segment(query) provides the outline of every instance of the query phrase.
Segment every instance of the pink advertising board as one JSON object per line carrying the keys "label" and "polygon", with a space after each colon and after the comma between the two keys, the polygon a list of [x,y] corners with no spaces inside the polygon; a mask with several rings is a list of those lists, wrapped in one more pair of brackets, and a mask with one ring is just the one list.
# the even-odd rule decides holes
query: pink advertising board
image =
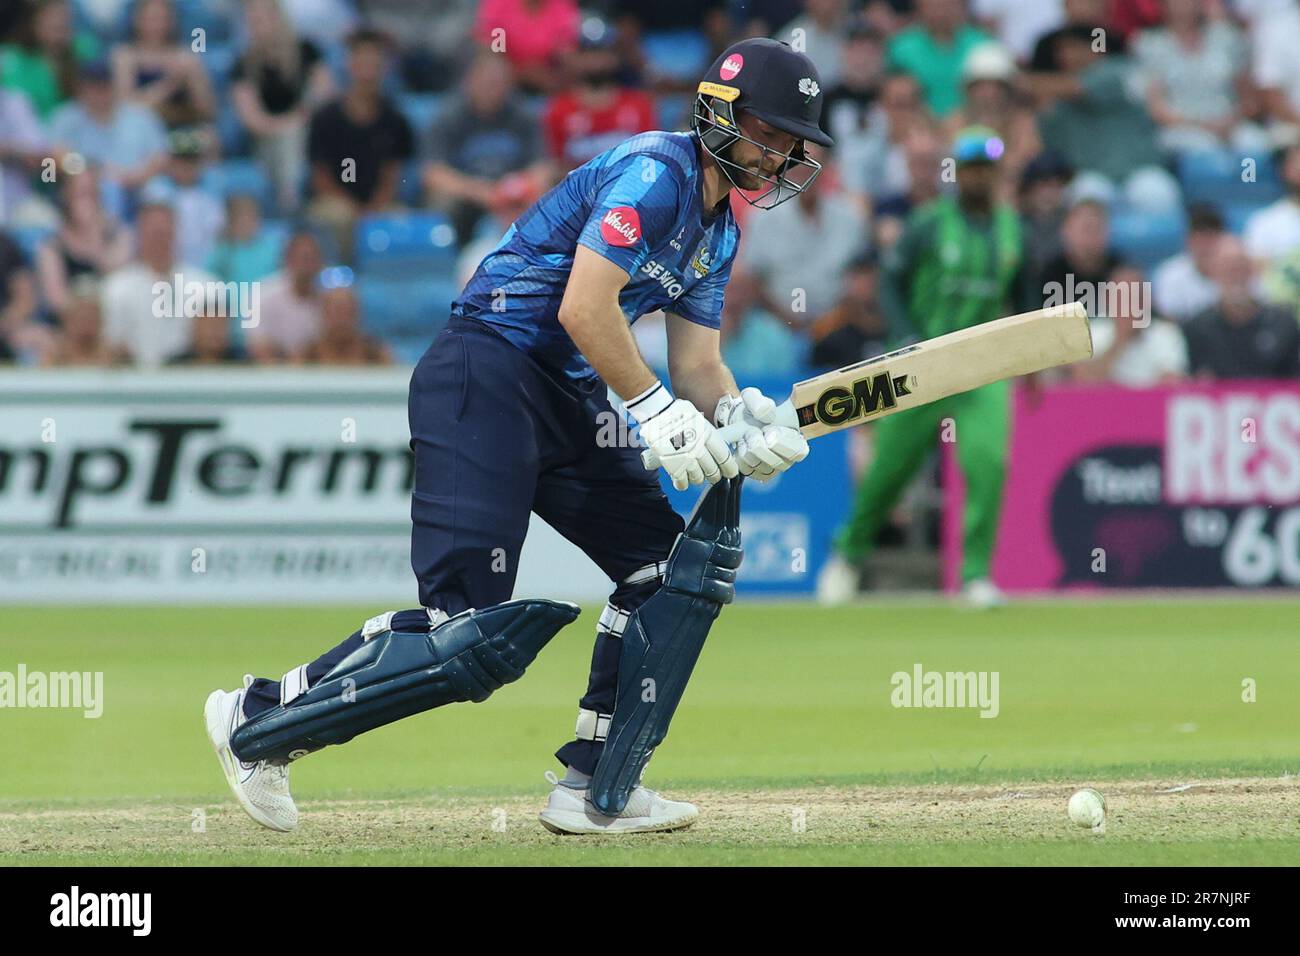
{"label": "pink advertising board", "polygon": [[[1014,392],[1011,447],[992,573],[995,583],[1009,591],[1143,587],[1300,587],[1300,382],[1236,381],[1140,389],[1111,386],[1064,386],[1033,393],[1020,387]],[[961,556],[960,517],[965,492],[951,444],[944,447],[944,581],[949,589],[957,588]]]}

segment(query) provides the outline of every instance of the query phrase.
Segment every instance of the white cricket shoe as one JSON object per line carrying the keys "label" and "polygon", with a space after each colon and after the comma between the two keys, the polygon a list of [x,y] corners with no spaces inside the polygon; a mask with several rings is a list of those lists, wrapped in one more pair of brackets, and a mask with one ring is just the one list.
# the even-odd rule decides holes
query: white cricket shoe
{"label": "white cricket shoe", "polygon": [[580,790],[560,784],[555,774],[549,771],[544,776],[554,786],[546,807],[538,817],[545,828],[557,834],[620,833],[656,832],[680,829],[690,826],[698,817],[698,809],[690,803],[667,800],[654,791],[638,785],[632,792],[625,810],[616,817],[605,816],[597,811],[587,798],[588,790]]}
{"label": "white cricket shoe", "polygon": [[987,578],[972,579],[964,585],[962,593],[963,598],[971,607],[982,610],[988,609],[1005,605],[1006,599],[1003,593]]}
{"label": "white cricket shoe", "polygon": [[245,693],[254,678],[245,674],[243,689],[229,692],[216,689],[207,699],[204,711],[207,734],[216,752],[227,781],[241,807],[258,823],[273,830],[287,832],[295,829],[298,823],[298,812],[289,790],[287,762],[263,760],[252,763],[241,762],[229,745],[231,735],[245,720],[242,705]]}
{"label": "white cricket shoe", "polygon": [[860,576],[858,569],[837,554],[833,554],[822,567],[818,574],[816,584],[816,596],[819,603],[825,605],[838,605],[850,602],[858,596]]}

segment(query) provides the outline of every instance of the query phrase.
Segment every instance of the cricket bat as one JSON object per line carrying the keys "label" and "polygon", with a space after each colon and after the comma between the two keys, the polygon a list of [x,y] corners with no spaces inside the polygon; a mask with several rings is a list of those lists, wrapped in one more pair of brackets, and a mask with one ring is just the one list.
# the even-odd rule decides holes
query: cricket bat
{"label": "cricket bat", "polygon": [[[1005,379],[1091,358],[1093,351],[1086,309],[1079,302],[1070,303],[998,319],[923,341],[795,384],[788,399],[777,406],[775,423],[797,428],[809,439],[858,425]],[[719,430],[729,444],[738,440],[745,426],[736,424]],[[647,468],[657,467],[657,459],[647,451],[642,456]]]}

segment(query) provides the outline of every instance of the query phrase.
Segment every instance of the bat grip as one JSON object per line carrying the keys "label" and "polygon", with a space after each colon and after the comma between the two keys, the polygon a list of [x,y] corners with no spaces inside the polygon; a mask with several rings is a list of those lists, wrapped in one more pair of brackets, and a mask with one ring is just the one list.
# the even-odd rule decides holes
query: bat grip
{"label": "bat grip", "polygon": [[[795,428],[799,427],[797,414],[791,402],[787,400],[777,406],[772,424]],[[738,422],[718,429],[718,432],[729,446],[734,446],[741,438],[750,426],[743,422]],[[647,448],[643,451],[641,456],[643,465],[646,470],[654,470],[660,466],[660,462],[652,450]]]}

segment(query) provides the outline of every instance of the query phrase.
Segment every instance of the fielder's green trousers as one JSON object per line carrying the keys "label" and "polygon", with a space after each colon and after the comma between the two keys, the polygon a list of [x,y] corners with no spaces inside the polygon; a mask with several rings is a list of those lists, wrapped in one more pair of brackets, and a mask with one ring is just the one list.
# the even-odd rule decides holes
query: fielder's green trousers
{"label": "fielder's green trousers", "polygon": [[989,576],[1005,474],[1009,429],[1009,383],[1003,381],[882,419],[874,424],[874,458],[856,492],[852,515],[836,537],[836,548],[849,562],[858,564],[872,551],[878,533],[936,441],[945,419],[953,419],[948,426],[966,486],[963,540],[962,582]]}

